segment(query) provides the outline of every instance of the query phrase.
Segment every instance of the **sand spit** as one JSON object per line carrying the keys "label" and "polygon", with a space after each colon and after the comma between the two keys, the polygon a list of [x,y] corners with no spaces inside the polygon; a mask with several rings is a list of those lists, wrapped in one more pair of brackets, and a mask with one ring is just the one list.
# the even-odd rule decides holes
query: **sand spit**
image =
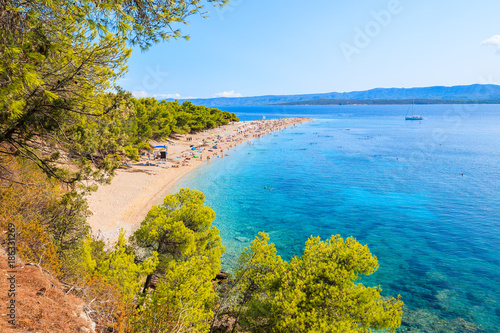
{"label": "sand spit", "polygon": [[294,125],[312,120],[308,118],[288,118],[257,121],[251,121],[232,123],[228,125],[195,134],[179,135],[164,142],[153,142],[152,145],[166,145],[168,149],[167,160],[155,159],[153,154],[147,154],[142,156],[141,162],[133,164],[130,168],[118,169],[110,185],[99,186],[98,190],[87,197],[89,207],[93,214],[88,220],[94,234],[99,234],[106,242],[113,242],[117,240],[120,228],[125,229],[128,235],[136,229],[152,207],[161,203],[163,199],[180,179],[193,170],[204,165],[210,159],[222,154],[226,155],[228,150],[245,141]]}

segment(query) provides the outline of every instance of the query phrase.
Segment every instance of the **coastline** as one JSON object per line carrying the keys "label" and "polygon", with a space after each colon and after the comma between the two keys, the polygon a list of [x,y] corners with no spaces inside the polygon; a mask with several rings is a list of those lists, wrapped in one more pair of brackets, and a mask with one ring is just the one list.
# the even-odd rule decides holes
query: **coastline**
{"label": "coastline", "polygon": [[[153,206],[160,204],[179,180],[192,171],[208,163],[210,158],[228,156],[227,151],[246,141],[271,133],[278,130],[313,120],[309,118],[282,118],[278,119],[238,122],[194,134],[176,135],[174,139],[170,139],[165,142],[152,142],[152,145],[168,145],[168,153],[166,161],[157,162],[146,155],[141,156],[141,161],[133,164],[130,168],[117,170],[111,184],[99,186],[97,191],[92,193],[86,198],[92,215],[88,218],[88,222],[94,234],[102,238],[106,243],[112,243],[118,239],[119,230],[123,228],[128,236],[137,228]],[[200,148],[195,151],[191,151],[193,145]],[[212,148],[217,145],[217,149]]]}

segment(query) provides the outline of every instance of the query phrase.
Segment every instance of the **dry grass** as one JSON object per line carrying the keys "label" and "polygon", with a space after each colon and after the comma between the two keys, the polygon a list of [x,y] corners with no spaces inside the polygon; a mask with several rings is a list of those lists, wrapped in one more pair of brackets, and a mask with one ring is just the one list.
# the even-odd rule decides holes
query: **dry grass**
{"label": "dry grass", "polygon": [[83,303],[81,299],[65,293],[60,283],[54,278],[43,272],[36,266],[16,264],[16,287],[16,325],[9,324],[6,307],[10,300],[8,296],[9,283],[7,279],[8,264],[6,256],[0,255],[0,295],[1,312],[0,317],[0,332],[4,333],[19,332],[55,333],[80,332],[92,332],[89,323],[84,317],[79,316],[83,314],[82,309]]}

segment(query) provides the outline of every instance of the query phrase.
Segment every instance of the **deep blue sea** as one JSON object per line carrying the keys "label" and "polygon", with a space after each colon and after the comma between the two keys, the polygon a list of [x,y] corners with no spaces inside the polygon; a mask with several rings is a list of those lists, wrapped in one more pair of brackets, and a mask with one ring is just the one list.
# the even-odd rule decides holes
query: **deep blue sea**
{"label": "deep blue sea", "polygon": [[229,271],[240,253],[261,230],[268,233],[284,260],[301,253],[305,242],[311,235],[318,235],[325,239],[334,234],[355,237],[378,257],[380,267],[376,273],[361,280],[365,285],[381,285],[384,295],[401,295],[406,307],[400,332],[500,332],[500,105],[416,105],[416,113],[424,117],[424,121],[404,121],[408,106],[340,106],[254,107],[222,108],[238,115],[241,120],[298,116],[312,117],[316,120],[258,138],[230,150],[227,157],[216,159],[179,182],[177,188],[186,187],[203,191],[206,196],[206,203],[216,211],[217,217],[214,223],[220,230],[227,251],[223,258],[223,266]]}

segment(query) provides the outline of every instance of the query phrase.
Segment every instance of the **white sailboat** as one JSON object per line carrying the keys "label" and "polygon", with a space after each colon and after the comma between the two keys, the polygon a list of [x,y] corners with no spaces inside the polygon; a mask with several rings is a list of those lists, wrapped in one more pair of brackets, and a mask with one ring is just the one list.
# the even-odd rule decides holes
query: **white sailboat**
{"label": "white sailboat", "polygon": [[405,116],[405,120],[423,120],[423,117],[418,115],[414,115],[415,106],[414,101],[411,106],[412,113],[410,117],[408,114],[409,109]]}

